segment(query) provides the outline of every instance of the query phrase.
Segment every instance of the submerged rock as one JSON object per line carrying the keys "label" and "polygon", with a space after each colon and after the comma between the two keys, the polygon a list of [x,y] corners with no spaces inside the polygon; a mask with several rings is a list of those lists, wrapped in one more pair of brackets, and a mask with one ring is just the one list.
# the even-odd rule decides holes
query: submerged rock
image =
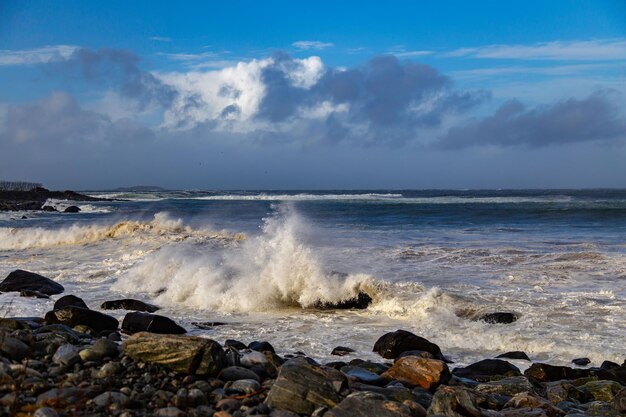
{"label": "submerged rock", "polygon": [[510,312],[495,312],[493,313],[489,313],[484,315],[479,318],[479,320],[492,324],[509,324],[514,322],[518,320],[517,314]]}
{"label": "submerged rock", "polygon": [[63,286],[52,280],[36,273],[18,269],[19,270],[12,271],[0,284],[0,292],[10,292],[33,291],[48,295],[54,295],[62,293],[65,290]]}
{"label": "submerged rock", "polygon": [[185,334],[186,330],[177,324],[172,320],[164,316],[140,312],[127,313],[122,323],[122,330],[130,334],[141,332],[147,332],[165,334]]}
{"label": "submerged rock", "polygon": [[81,209],[77,206],[69,206],[65,208],[63,212],[68,213],[77,213],[81,211]]}
{"label": "submerged rock", "polygon": [[355,350],[348,347],[339,346],[337,347],[336,347],[332,350],[331,355],[342,356],[344,356],[350,353],[356,352],[355,351]]}
{"label": "submerged rock", "polygon": [[373,351],[377,353],[386,359],[394,359],[404,352],[411,350],[419,350],[428,352],[439,358],[443,358],[441,351],[438,345],[431,342],[426,339],[404,330],[397,330],[397,331],[385,334],[377,340],[374,346]]}
{"label": "submerged rock", "polygon": [[122,299],[118,300],[106,301],[101,304],[101,308],[107,310],[115,310],[120,309],[138,311],[151,313],[155,312],[160,309],[159,307],[154,305],[143,302],[139,300],[133,299]]}
{"label": "submerged rock", "polygon": [[69,306],[58,310],[54,310],[46,313],[45,318],[46,322],[52,324],[64,324],[71,327],[79,325],[85,325],[91,327],[95,332],[109,331],[113,331],[117,329],[119,325],[118,320],[108,315],[96,311],[78,307]]}
{"label": "submerged rock", "polygon": [[88,309],[87,304],[80,298],[76,296],[72,295],[67,295],[58,299],[55,303],[53,309],[56,310],[71,306],[76,307],[85,308],[83,309]]}
{"label": "submerged rock", "polygon": [[585,366],[591,363],[590,359],[585,357],[586,358],[577,358],[572,360],[571,362],[579,366]]}
{"label": "submerged rock", "polygon": [[215,376],[226,366],[226,359],[222,347],[216,342],[210,339],[189,336],[171,335],[164,335],[145,332],[140,332],[129,337],[124,344],[124,354],[136,360],[153,363],[161,364],[177,372],[192,374]]}

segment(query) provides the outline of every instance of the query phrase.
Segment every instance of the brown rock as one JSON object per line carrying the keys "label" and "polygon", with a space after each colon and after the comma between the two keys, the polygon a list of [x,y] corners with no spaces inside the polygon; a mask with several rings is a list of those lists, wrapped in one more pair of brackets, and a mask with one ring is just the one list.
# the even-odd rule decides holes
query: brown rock
{"label": "brown rock", "polygon": [[381,375],[384,378],[394,379],[414,385],[418,385],[427,390],[434,388],[449,381],[451,375],[447,365],[443,361],[413,356],[406,356],[397,360],[391,368]]}
{"label": "brown rock", "polygon": [[514,408],[518,409],[523,408],[531,408],[535,409],[538,408],[544,410],[548,417],[556,417],[565,416],[565,412],[555,407],[548,401],[534,394],[528,392],[524,392],[515,395],[506,403],[504,408]]}

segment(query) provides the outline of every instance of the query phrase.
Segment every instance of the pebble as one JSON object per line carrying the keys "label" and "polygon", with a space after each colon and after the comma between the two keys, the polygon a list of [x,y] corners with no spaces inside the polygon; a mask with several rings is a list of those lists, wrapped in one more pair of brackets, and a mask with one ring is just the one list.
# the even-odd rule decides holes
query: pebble
{"label": "pebble", "polygon": [[64,344],[59,347],[54,354],[52,360],[55,363],[63,366],[68,367],[72,366],[80,361],[80,357],[78,351],[76,347],[70,344]]}

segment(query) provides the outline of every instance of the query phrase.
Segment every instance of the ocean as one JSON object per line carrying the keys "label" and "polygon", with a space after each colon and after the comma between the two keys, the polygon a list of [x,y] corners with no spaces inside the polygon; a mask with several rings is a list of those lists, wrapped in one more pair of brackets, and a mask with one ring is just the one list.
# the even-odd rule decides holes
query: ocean
{"label": "ocean", "polygon": [[[90,195],[125,200],[80,203],[81,213],[0,212],[0,278],[17,268],[39,273],[63,284],[67,294],[77,295],[95,310],[105,301],[129,296],[162,306],[159,313],[174,319],[194,334],[218,340],[269,340],[281,355],[301,351],[321,361],[332,361],[331,350],[338,345],[354,348],[356,357],[379,359],[371,350],[377,338],[389,331],[405,328],[438,344],[446,356],[461,365],[513,350],[523,350],[534,360],[566,365],[577,357],[589,357],[595,366],[606,360],[622,363],[626,351],[626,190],[430,190],[302,191],[179,191],[131,193],[86,192]],[[59,296],[46,300],[19,297],[14,293],[0,294],[1,316],[44,316]],[[355,296],[361,290],[374,299],[366,310],[316,310],[317,302],[335,302]],[[514,312],[519,320],[510,324],[490,324],[476,319],[490,312]],[[192,322],[223,322],[227,324],[204,329],[196,328]],[[63,201],[48,202],[60,209],[74,203]],[[107,311],[121,320],[125,311]]]}

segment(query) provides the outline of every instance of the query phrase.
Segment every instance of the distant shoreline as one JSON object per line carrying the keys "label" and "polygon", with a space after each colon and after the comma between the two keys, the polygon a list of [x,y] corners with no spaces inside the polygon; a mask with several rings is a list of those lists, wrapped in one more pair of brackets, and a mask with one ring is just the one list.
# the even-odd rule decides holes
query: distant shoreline
{"label": "distant shoreline", "polygon": [[44,188],[38,188],[28,191],[18,191],[6,190],[0,191],[0,211],[29,211],[44,210],[44,206],[47,200],[54,199],[76,201],[108,201],[108,199],[93,197],[69,190],[63,191],[51,191]]}

